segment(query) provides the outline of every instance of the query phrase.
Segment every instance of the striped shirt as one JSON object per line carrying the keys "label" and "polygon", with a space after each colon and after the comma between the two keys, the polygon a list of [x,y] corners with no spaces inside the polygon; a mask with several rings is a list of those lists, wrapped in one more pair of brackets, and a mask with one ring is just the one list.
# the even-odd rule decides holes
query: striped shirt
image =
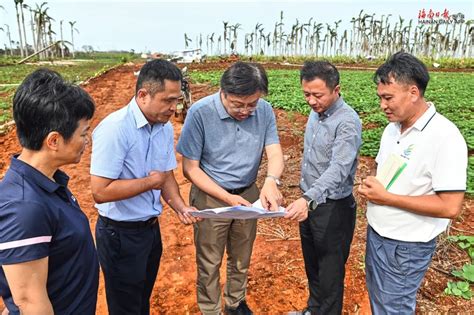
{"label": "striped shirt", "polygon": [[355,176],[358,152],[361,145],[361,122],[356,112],[346,104],[341,95],[331,107],[321,114],[312,111],[308,119],[304,140],[304,151],[302,165],[300,186],[306,196],[314,200],[319,204],[325,203],[327,198],[335,200],[344,198],[351,194]]}

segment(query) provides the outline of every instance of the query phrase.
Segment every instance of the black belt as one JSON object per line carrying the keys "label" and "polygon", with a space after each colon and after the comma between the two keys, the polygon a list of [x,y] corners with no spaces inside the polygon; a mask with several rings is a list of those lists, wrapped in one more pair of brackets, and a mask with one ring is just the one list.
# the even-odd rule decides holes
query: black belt
{"label": "black belt", "polygon": [[224,189],[231,194],[239,195],[252,186],[253,184],[245,187],[233,189]]}
{"label": "black belt", "polygon": [[106,225],[110,225],[116,227],[130,229],[136,229],[148,227],[154,225],[157,221],[157,217],[153,217],[145,221],[116,221],[106,217],[99,215],[99,217]]}

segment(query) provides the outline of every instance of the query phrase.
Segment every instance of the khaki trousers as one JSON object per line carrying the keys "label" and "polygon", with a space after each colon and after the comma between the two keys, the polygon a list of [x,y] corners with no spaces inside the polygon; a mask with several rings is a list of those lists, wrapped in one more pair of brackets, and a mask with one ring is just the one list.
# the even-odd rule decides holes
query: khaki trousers
{"label": "khaki trousers", "polygon": [[[225,305],[235,309],[241,301],[245,299],[247,282],[247,278],[253,245],[256,235],[256,219],[243,220],[239,219],[205,219],[194,224],[194,239],[196,250],[197,274],[197,300],[200,311],[204,314],[220,314],[222,306],[221,300],[220,274],[219,272],[224,252],[226,248],[227,258],[226,282],[224,292]],[[192,184],[190,196],[190,204],[200,210],[219,207],[228,206],[223,202],[208,195]],[[253,204],[259,197],[258,187],[254,184],[239,195]]]}

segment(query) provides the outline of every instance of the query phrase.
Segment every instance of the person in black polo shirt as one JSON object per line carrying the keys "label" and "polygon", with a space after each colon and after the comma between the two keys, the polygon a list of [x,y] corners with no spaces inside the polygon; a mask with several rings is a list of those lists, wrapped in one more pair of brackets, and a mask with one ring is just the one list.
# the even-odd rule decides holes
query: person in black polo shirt
{"label": "person in black polo shirt", "polygon": [[77,201],[67,187],[69,177],[58,168],[65,165],[78,163],[89,140],[89,122],[93,115],[95,106],[89,95],[79,87],[68,83],[56,72],[40,68],[28,76],[18,88],[13,99],[13,114],[17,129],[17,133],[22,149],[21,154],[12,158],[10,167],[0,185],[0,284],[2,296],[10,314],[73,314],[90,315],[95,314],[97,296],[99,264],[91,233],[88,219],[81,210]]}

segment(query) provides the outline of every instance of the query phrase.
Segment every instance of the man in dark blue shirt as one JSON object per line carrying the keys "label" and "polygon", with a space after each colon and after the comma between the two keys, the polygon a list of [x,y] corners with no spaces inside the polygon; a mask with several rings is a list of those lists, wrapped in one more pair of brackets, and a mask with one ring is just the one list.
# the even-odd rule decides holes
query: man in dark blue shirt
{"label": "man in dark blue shirt", "polygon": [[0,287],[9,289],[2,290],[2,296],[11,314],[25,313],[44,314],[95,314],[98,283],[98,261],[89,225],[88,219],[81,210],[77,201],[67,187],[69,177],[58,168],[62,166],[79,162],[88,140],[89,122],[93,115],[95,107],[89,95],[79,87],[65,82],[58,73],[44,69],[39,69],[28,76],[16,91],[13,102],[13,114],[17,128],[17,135],[23,148],[21,154],[12,158],[10,167],[0,185]]}

